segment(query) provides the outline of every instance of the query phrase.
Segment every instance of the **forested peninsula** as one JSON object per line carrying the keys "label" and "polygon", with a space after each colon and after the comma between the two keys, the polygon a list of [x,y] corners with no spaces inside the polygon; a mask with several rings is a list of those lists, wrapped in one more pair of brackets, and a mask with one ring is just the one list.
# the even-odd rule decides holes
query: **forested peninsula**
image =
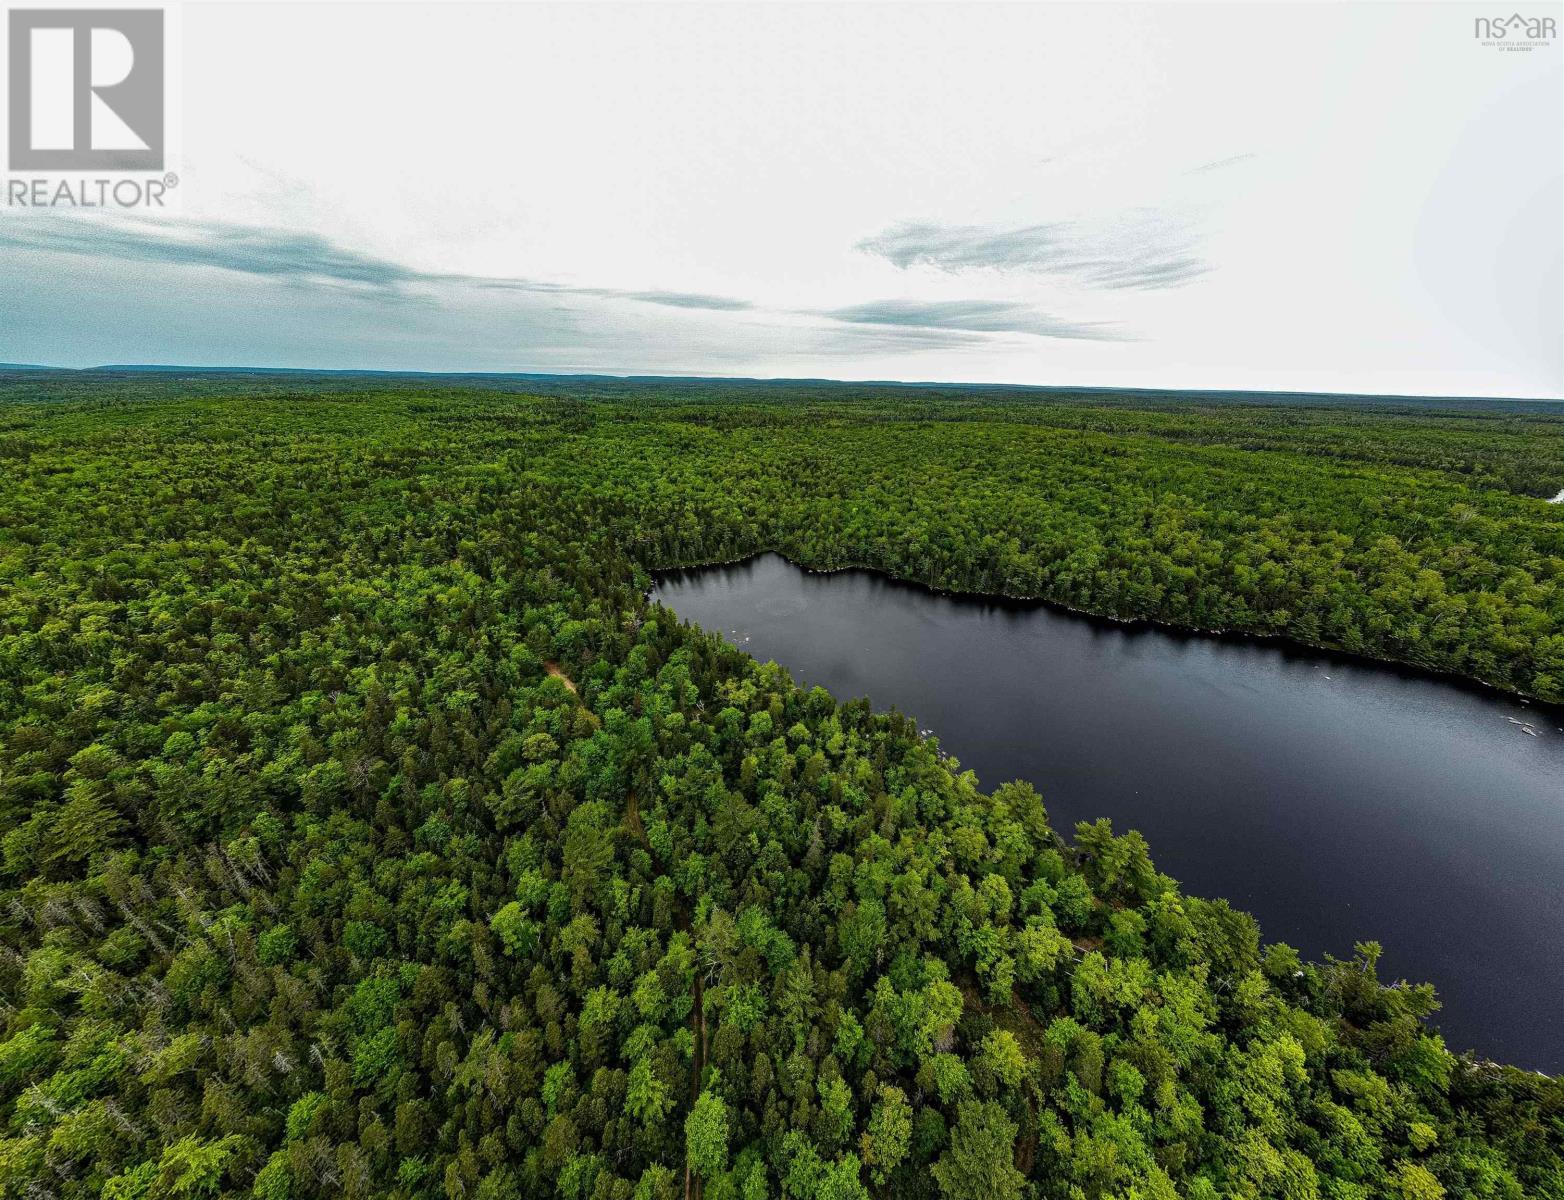
{"label": "forested peninsula", "polygon": [[1106,615],[1275,635],[1456,674],[1546,701],[1564,700],[1564,504],[1564,410],[1555,405],[1242,399],[803,384],[0,371],[0,1198],[351,1197],[608,1200],[915,1197],[1062,1200],[1396,1200],[1564,1198],[1564,1084],[1457,1052],[1438,1036],[1436,986],[1379,980],[1373,943],[1308,963],[1221,899],[1185,896],[1138,834],[1100,822],[1057,831],[1029,783],[975,778],[901,715],[811,690],[647,600],[651,570],[776,550],[817,569],[857,562],[933,586],[1045,598]]}

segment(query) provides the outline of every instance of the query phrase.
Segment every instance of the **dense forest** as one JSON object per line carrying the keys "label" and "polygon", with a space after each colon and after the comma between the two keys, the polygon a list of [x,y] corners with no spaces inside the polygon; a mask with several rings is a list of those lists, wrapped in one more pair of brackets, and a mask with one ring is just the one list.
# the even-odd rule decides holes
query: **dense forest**
{"label": "dense forest", "polygon": [[1375,944],[1310,964],[1221,900],[1188,896],[1154,867],[1145,839],[1102,822],[1059,832],[1026,782],[976,781],[902,716],[808,690],[646,600],[650,569],[778,549],[813,567],[859,562],[946,587],[1037,595],[1112,615],[1281,635],[1459,673],[1541,698],[1564,699],[1564,508],[1537,499],[1564,486],[1564,416],[1556,406],[1272,404],[925,389],[151,376],[0,378],[0,1198],[205,1196],[617,1200],[909,1197],[1162,1200],[1564,1198],[1564,1083],[1450,1052],[1438,1033],[1434,988],[1379,980]]}

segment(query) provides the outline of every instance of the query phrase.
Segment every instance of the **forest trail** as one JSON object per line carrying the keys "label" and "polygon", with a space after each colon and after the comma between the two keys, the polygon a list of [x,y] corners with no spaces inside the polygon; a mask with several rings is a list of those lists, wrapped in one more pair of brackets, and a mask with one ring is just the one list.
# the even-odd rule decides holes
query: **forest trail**
{"label": "forest trail", "polygon": [[[699,1096],[706,1057],[706,1031],[703,1002],[703,983],[698,966],[694,981],[694,1005],[691,1016],[694,1039],[694,1047],[690,1102],[692,1110]],[[700,1200],[703,1188],[702,1180],[691,1169],[687,1153],[685,1177],[685,1200]]]}
{"label": "forest trail", "polygon": [[[1034,1057],[1045,1039],[1046,1029],[1022,996],[1018,985],[1012,988],[1010,1012],[1020,1018],[1021,1028],[1011,1030],[1018,1034],[1028,1055]],[[1034,1166],[1038,1145],[1038,1135],[1036,1131],[1037,1098],[1029,1087],[1026,1096],[1027,1108],[1032,1119],[1019,1140],[1015,1152],[1015,1167],[1028,1176]]]}
{"label": "forest trail", "polygon": [[650,849],[645,830],[640,814],[638,796],[636,792],[632,790],[628,792],[623,826],[629,831],[639,844],[646,848]]}
{"label": "forest trail", "polygon": [[[968,975],[955,981],[963,997],[964,1004],[993,1019],[997,1027],[1007,1030],[1016,1036],[1029,1058],[1037,1058],[1045,1040],[1046,1027],[1022,996],[1018,985],[1012,985],[1009,1004],[991,1004],[985,1000],[975,977]],[[1025,1097],[1027,1107],[1032,1119],[1016,1141],[1013,1152],[1015,1168],[1028,1175],[1035,1164],[1039,1141],[1035,1127],[1037,1115],[1037,1095],[1028,1087]]]}
{"label": "forest trail", "polygon": [[[694,1007],[690,1012],[690,1030],[694,1035],[694,1051],[690,1075],[690,1108],[694,1110],[694,1101],[701,1099],[701,1076],[705,1074],[705,995],[701,980],[701,956],[696,952],[696,967],[694,971]],[[685,1200],[701,1200],[701,1178],[690,1169],[690,1155],[685,1152]],[[680,906],[679,925],[693,932],[688,911]]]}
{"label": "forest trail", "polygon": [[[692,1068],[689,1099],[692,1111],[699,1096],[706,1058],[706,1028],[704,1018],[703,983],[699,959],[698,944],[694,944],[694,930],[688,906],[681,901],[677,907],[676,918],[680,928],[690,932],[695,953],[695,967],[693,993],[693,1006],[690,1019],[693,1038]],[[686,1152],[684,1200],[700,1200],[703,1186],[702,1181],[693,1171]]]}
{"label": "forest trail", "polygon": [[557,662],[553,661],[546,661],[543,665],[547,674],[560,679],[573,694],[579,694],[577,686],[573,680],[561,670]]}

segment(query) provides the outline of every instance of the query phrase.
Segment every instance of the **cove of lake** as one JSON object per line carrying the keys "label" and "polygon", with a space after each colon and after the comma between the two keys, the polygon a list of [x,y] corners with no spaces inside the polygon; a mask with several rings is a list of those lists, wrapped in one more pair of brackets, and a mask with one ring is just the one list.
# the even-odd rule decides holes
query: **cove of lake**
{"label": "cove of lake", "polygon": [[815,574],[768,553],[742,563],[659,574],[653,598],[761,660],[775,659],[805,685],[822,684],[840,699],[868,696],[877,709],[897,708],[913,717],[988,788],[1019,777],[1040,788],[1056,829],[1106,815],[1117,831],[1142,830],[1158,865],[1189,893],[1225,898],[1259,918],[1264,939],[1287,941],[1309,957],[1350,957],[1356,940],[1382,941],[1381,978],[1433,982],[1445,1006],[1434,1018],[1452,1048],[1552,1073],[1564,1070],[1564,749],[1564,713],[1410,670],[1285,646],[1114,624],[1037,604],[950,596],[860,570]]}

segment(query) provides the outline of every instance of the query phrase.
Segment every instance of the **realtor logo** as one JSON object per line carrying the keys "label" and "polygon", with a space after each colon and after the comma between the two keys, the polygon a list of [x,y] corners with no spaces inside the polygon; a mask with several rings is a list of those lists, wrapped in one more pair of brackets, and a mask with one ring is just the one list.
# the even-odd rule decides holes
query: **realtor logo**
{"label": "realtor logo", "polygon": [[9,164],[12,171],[162,171],[165,157],[165,66],[164,13],[159,10],[12,10],[9,15]]}

